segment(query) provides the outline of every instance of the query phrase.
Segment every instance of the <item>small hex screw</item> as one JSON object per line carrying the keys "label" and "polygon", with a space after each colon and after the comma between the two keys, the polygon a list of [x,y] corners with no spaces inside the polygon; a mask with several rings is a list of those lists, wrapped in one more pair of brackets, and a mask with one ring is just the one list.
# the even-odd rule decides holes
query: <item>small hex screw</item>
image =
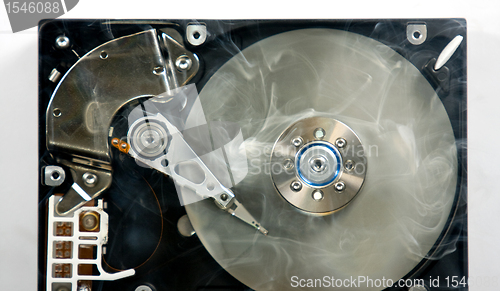
{"label": "small hex screw", "polygon": [[344,188],[346,187],[344,182],[340,181],[336,183],[335,183],[334,187],[336,191],[341,192],[346,189]]}
{"label": "small hex screw", "polygon": [[299,136],[300,137],[295,137],[291,140],[291,144],[296,147],[298,147],[302,145],[303,141],[303,139]]}
{"label": "small hex screw", "polygon": [[98,178],[95,174],[88,172],[86,172],[82,177],[84,182],[86,186],[90,187],[94,187],[97,184]]}
{"label": "small hex screw", "polygon": [[55,43],[57,48],[62,49],[66,49],[70,47],[70,41],[68,37],[63,35],[61,35],[56,38],[56,42]]}
{"label": "small hex screw", "polygon": [[345,147],[347,143],[345,139],[343,138],[339,138],[335,141],[335,145],[339,148],[343,148]]}
{"label": "small hex screw", "polygon": [[292,160],[290,159],[285,159],[283,163],[283,167],[285,170],[289,170],[293,168],[294,166],[294,164]]}
{"label": "small hex screw", "polygon": [[347,160],[349,161],[346,161],[344,166],[347,171],[352,171],[354,168],[354,162],[351,160]]}
{"label": "small hex screw", "polygon": [[297,192],[301,190],[302,188],[302,183],[299,181],[296,180],[294,181],[290,184],[290,188],[294,191]]}
{"label": "small hex screw", "polygon": [[177,69],[181,71],[186,71],[190,69],[192,65],[192,60],[186,55],[180,55],[176,60],[175,64]]}

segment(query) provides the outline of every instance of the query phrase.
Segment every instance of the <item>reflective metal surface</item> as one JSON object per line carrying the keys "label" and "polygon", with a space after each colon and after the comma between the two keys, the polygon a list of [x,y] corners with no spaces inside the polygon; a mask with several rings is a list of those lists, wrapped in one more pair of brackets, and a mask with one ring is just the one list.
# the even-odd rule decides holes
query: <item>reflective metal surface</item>
{"label": "reflective metal surface", "polygon": [[[109,162],[108,131],[112,117],[124,104],[136,98],[156,95],[166,91],[168,86],[165,76],[153,74],[153,67],[165,65],[155,29],[116,39],[100,46],[91,51],[81,58],[65,75],[57,87],[48,107],[47,112],[47,146],[49,151],[73,156],[81,156]],[[108,56],[104,59],[100,58],[104,51]]]}
{"label": "reflective metal surface", "polygon": [[166,63],[168,70],[167,78],[170,85],[170,89],[174,89],[180,86],[184,86],[195,76],[199,69],[199,60],[197,55],[187,50],[184,46],[183,39],[176,30],[167,28],[161,30],[160,38],[163,46],[168,50],[168,56]]}
{"label": "reflective metal surface", "polygon": [[[257,236],[251,229],[238,226],[238,222],[213,209],[213,203],[202,201],[185,206],[199,238],[217,262],[236,278],[254,290],[296,290],[291,285],[292,276],[315,279],[330,276],[341,279],[359,276],[397,280],[406,275],[425,258],[438,239],[450,215],[457,183],[457,153],[453,131],[445,108],[429,83],[414,66],[394,50],[375,40],[353,33],[327,29],[308,29],[292,31],[272,36],[256,43],[236,55],[216,72],[199,94],[207,120],[233,121],[239,124],[245,140],[243,145],[248,157],[249,172],[245,179],[233,188],[239,200],[269,231],[269,236]],[[317,116],[335,119],[348,125],[362,141],[368,166],[363,187],[347,207],[328,216],[314,216],[297,210],[278,194],[270,174],[271,149],[282,132],[299,120]],[[379,290],[383,288],[362,286],[357,290]],[[344,169],[349,166],[344,158]],[[346,192],[350,184],[346,181]],[[348,148],[350,140],[346,138]]]}
{"label": "reflective metal surface", "polygon": [[426,24],[420,23],[409,23],[407,27],[407,38],[410,43],[414,45],[419,45],[425,42],[427,38],[427,28]]}
{"label": "reflective metal surface", "polygon": [[[274,145],[271,157],[271,176],[276,188],[283,198],[298,209],[311,213],[323,215],[329,214],[346,206],[356,195],[361,188],[366,174],[367,164],[364,152],[360,151],[364,147],[358,137],[348,126],[334,119],[323,117],[311,117],[299,121],[291,125],[283,132]],[[289,170],[274,166],[282,164],[289,159],[295,161],[295,168]],[[352,171],[344,171],[343,165],[345,160],[353,161],[356,165]],[[297,179],[301,181],[303,186],[298,190],[293,185]],[[294,146],[297,139],[303,140],[303,146],[299,147]],[[321,188],[321,194],[315,190]]]}
{"label": "reflective metal surface", "polygon": [[43,171],[44,173],[44,178],[43,180],[45,185],[54,187],[60,185],[64,182],[65,178],[65,172],[63,168],[59,166],[56,166],[50,165],[45,167]]}
{"label": "reflective metal surface", "polygon": [[[59,202],[56,208],[59,214],[65,214],[79,207],[88,200],[96,197],[110,185],[111,179],[108,133],[112,118],[123,105],[137,98],[155,96],[184,84],[197,73],[199,65],[196,56],[189,52],[175,38],[168,35],[165,31],[178,35],[176,31],[167,29],[161,33],[161,43],[154,29],[115,39],[94,49],[78,60],[64,76],[56,88],[47,109],[47,148],[59,161],[71,168],[75,183],[69,191]],[[189,57],[191,65],[180,72],[173,63],[180,55]],[[60,36],[58,42],[62,48],[70,41]],[[168,58],[165,60],[161,49],[168,50]],[[143,139],[144,148],[148,148],[147,141]],[[82,168],[88,168],[89,172],[82,172]],[[77,172],[79,177],[74,177]]]}
{"label": "reflective metal surface", "polygon": [[[190,189],[192,194],[203,199],[210,197],[214,199],[217,206],[266,235],[269,233],[246,209],[235,197],[234,193],[222,184],[218,179],[184,139],[181,132],[161,114],[149,115],[137,119],[131,126],[127,135],[127,141],[130,147],[127,153],[141,163],[170,176],[175,182],[177,187]],[[153,131],[158,135],[150,140],[154,151],[153,156],[150,156],[151,149],[140,145],[143,138],[143,133],[137,133],[137,124],[155,125],[164,129],[163,133],[148,129],[144,132],[148,134]],[[198,177],[187,175],[179,170],[179,166],[189,163],[192,170],[200,173]],[[168,149],[167,142],[154,143],[154,139],[159,140],[171,139],[168,143]],[[158,153],[158,144],[165,144],[161,151]],[[192,200],[192,198],[183,196],[182,199]],[[166,136],[168,131],[169,137]]]}
{"label": "reflective metal surface", "polygon": [[61,35],[57,37],[55,43],[56,47],[60,49],[65,49],[69,48],[71,44],[69,39],[67,36]]}
{"label": "reflective metal surface", "polygon": [[58,215],[66,215],[98,196],[111,185],[112,180],[111,171],[100,168],[90,167],[79,163],[75,163],[65,160],[59,160],[60,163],[70,167],[71,174],[74,182],[72,186],[58,202],[56,205],[55,210]]}
{"label": "reflective metal surface", "polygon": [[185,237],[190,237],[194,235],[195,233],[194,229],[191,224],[187,215],[184,215],[180,217],[177,223],[177,226],[179,233]]}
{"label": "reflective metal surface", "polygon": [[58,82],[62,75],[58,70],[54,68],[51,72],[48,78],[51,82],[56,83]]}

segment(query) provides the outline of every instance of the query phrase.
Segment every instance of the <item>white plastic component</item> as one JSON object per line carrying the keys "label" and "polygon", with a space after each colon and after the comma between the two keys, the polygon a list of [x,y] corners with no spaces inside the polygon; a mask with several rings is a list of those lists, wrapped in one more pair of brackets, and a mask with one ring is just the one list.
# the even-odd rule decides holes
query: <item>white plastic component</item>
{"label": "white plastic component", "polygon": [[204,43],[205,42],[207,37],[207,33],[206,26],[202,24],[188,24],[186,31],[186,37],[189,43],[194,46],[198,46]]}
{"label": "white plastic component", "polygon": [[[84,206],[67,216],[58,216],[55,211],[55,205],[57,202],[56,196],[49,197],[47,245],[47,253],[46,290],[53,290],[54,283],[59,284],[71,284],[71,291],[77,291],[77,283],[81,280],[98,280],[111,281],[131,276],[135,274],[135,270],[131,269],[111,274],[104,271],[102,267],[102,253],[103,245],[107,243],[108,237],[108,228],[109,216],[103,209],[103,203],[102,199],[97,201],[98,205],[92,207]],[[80,232],[79,226],[80,213],[90,211],[98,213],[100,217],[99,222],[99,231],[93,232]],[[54,244],[61,241],[72,243],[70,258],[56,258],[54,248]],[[79,245],[95,245],[97,249],[96,259],[79,259]],[[67,278],[55,278],[53,272],[54,266],[58,264],[71,264],[71,275]],[[78,275],[78,266],[81,264],[91,264],[96,265],[100,275]],[[56,236],[54,225],[59,222],[68,223],[72,224],[70,235],[60,236]]]}
{"label": "white plastic component", "polygon": [[460,45],[463,40],[463,36],[459,35],[457,35],[443,50],[440,54],[435,64],[434,69],[436,71],[440,69],[451,57],[455,52]]}

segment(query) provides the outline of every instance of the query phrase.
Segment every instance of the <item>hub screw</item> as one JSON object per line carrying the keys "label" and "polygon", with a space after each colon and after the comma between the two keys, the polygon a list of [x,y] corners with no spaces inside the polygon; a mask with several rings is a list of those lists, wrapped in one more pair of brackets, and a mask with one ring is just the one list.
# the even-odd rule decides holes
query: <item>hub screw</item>
{"label": "hub screw", "polygon": [[339,138],[335,141],[335,145],[340,149],[340,148],[344,148],[345,147],[347,143],[345,139],[341,137]]}
{"label": "hub screw", "polygon": [[346,187],[344,182],[340,181],[336,183],[335,183],[334,187],[336,191],[341,192],[346,189],[344,188]]}
{"label": "hub screw", "polygon": [[296,147],[298,147],[302,145],[303,141],[303,139],[299,136],[300,137],[295,137],[291,140],[291,144]]}
{"label": "hub screw", "polygon": [[352,160],[348,160],[348,162],[347,160],[344,166],[347,171],[352,171],[354,168],[354,162]]}
{"label": "hub screw", "polygon": [[296,180],[294,181],[290,184],[290,188],[294,191],[297,192],[301,190],[302,188],[302,183],[299,181]]}
{"label": "hub screw", "polygon": [[283,167],[285,170],[289,170],[293,168],[294,166],[293,161],[290,159],[285,159],[283,163]]}

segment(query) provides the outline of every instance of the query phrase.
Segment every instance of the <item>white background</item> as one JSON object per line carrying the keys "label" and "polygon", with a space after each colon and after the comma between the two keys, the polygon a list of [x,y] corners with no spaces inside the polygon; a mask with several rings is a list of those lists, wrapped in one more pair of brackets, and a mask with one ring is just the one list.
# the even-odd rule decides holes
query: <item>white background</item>
{"label": "white background", "polygon": [[[500,144],[500,32],[500,2],[482,0],[462,1],[328,1],[218,1],[194,0],[188,1],[160,0],[122,1],[80,0],[79,4],[64,16],[68,18],[159,18],[163,19],[196,18],[226,19],[285,18],[423,18],[464,17],[468,23],[468,89],[469,217],[469,274],[477,281],[497,278],[496,286],[471,286],[471,291],[500,290],[500,186],[500,156],[497,151]],[[13,34],[3,5],[0,9],[0,220],[0,290],[36,290],[37,270],[37,158],[37,28]]]}

